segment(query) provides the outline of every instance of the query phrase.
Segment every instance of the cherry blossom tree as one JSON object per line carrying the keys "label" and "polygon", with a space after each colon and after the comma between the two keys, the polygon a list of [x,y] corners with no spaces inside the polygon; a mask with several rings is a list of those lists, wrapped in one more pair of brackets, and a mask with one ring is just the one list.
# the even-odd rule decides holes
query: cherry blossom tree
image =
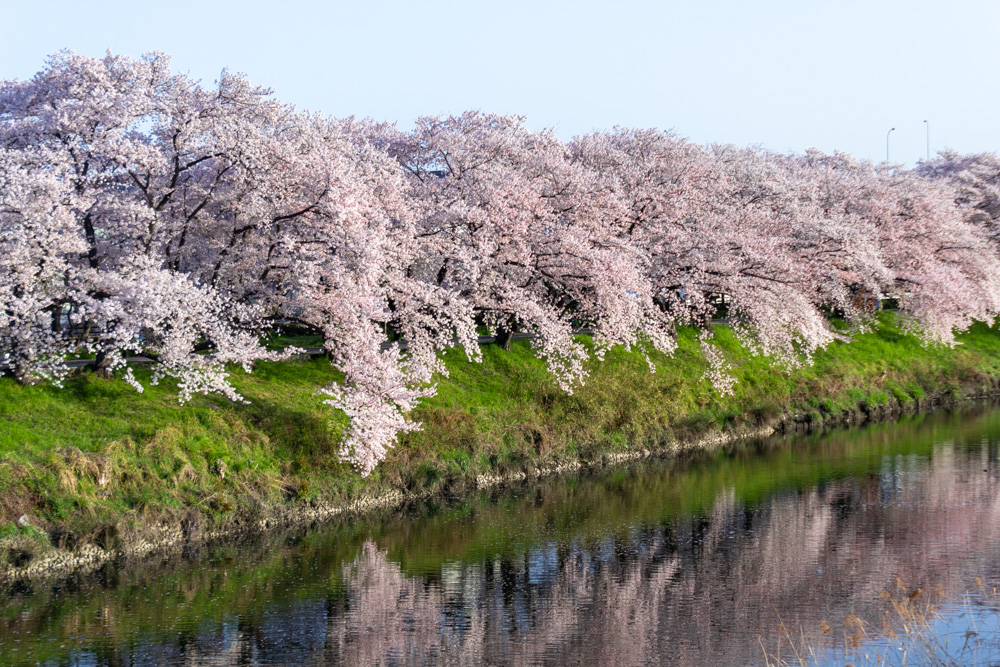
{"label": "cherry blossom tree", "polygon": [[1000,312],[998,237],[1000,164],[995,156],[944,154],[913,171],[891,170],[839,154],[781,155],[755,148],[699,146],[670,132],[618,128],[562,142],[551,131],[531,132],[521,117],[469,112],[458,116],[421,118],[410,133],[369,121],[340,120],[298,111],[240,75],[224,72],[212,87],[171,71],[168,56],[88,58],[63,51],[31,80],[0,83],[0,348],[9,371],[23,382],[64,377],[68,354],[93,351],[99,374],[119,373],[141,391],[125,360],[133,352],[154,359],[152,382],[174,377],[182,402],[197,393],[218,393],[240,401],[226,370],[288,355],[262,350],[259,336],[278,321],[294,321],[322,333],[329,358],[346,379],[323,390],[323,400],[348,418],[339,456],[369,474],[402,433],[420,427],[405,415],[433,392],[435,375],[447,374],[439,353],[458,344],[474,362],[480,358],[476,326],[485,325],[505,345],[514,331],[528,331],[558,385],[570,393],[585,380],[589,349],[572,335],[576,327],[589,326],[598,360],[614,345],[672,354],[678,325],[697,326],[713,383],[722,392],[732,389],[725,356],[713,343],[712,323],[722,301],[737,335],[752,350],[795,365],[840,336],[826,317],[831,308],[860,328],[871,322],[871,297],[889,293],[898,300],[914,330],[930,341],[953,344],[955,331]]}
{"label": "cherry blossom tree", "polygon": [[[94,60],[66,52],[53,57],[45,70],[28,82],[6,82],[0,90],[0,143],[13,149],[40,153],[28,168],[40,173],[55,163],[63,168],[58,180],[72,195],[60,210],[75,248],[60,255],[79,279],[71,304],[85,334],[84,345],[98,354],[98,370],[107,375],[119,369],[139,388],[124,362],[127,352],[140,352],[156,360],[153,378],[177,377],[182,401],[195,392],[220,392],[237,400],[224,365],[277,357],[259,348],[257,335],[275,318],[296,319],[323,332],[332,362],[347,375],[344,386],[329,388],[329,402],[352,418],[340,454],[368,473],[400,431],[415,428],[400,414],[433,390],[426,385],[434,372],[443,370],[436,353],[456,336],[477,354],[471,312],[455,294],[407,275],[416,247],[399,165],[366,139],[359,124],[299,112],[269,98],[270,92],[225,71],[212,90],[170,71],[168,57],[153,53],[136,61],[116,55]],[[410,345],[405,359],[398,349],[382,350],[389,321]],[[65,336],[55,358],[76,348]]]}
{"label": "cherry blossom tree", "polygon": [[994,153],[986,153],[963,155],[951,150],[947,150],[939,153],[935,159],[920,162],[915,171],[923,178],[934,181],[952,189],[955,204],[966,213],[966,220],[983,228],[994,243],[1000,244],[1000,166],[1000,158]]}
{"label": "cherry blossom tree", "polygon": [[611,133],[598,133],[574,140],[574,157],[611,178],[624,206],[622,216],[609,222],[620,240],[645,252],[650,293],[672,324],[693,324],[701,329],[702,346],[710,363],[708,376],[723,393],[731,388],[723,354],[712,346],[711,321],[723,299],[743,339],[752,349],[792,363],[834,338],[808,291],[808,277],[789,242],[790,227],[781,207],[785,186],[772,172],[770,157],[758,151],[743,151],[726,147],[702,148],[670,133],[620,128]]}
{"label": "cherry blossom tree", "polygon": [[[993,321],[1000,305],[996,267],[1000,259],[981,228],[969,223],[954,203],[949,189],[914,172],[889,170],[839,154],[832,156],[811,153],[799,160],[799,166],[809,172],[798,180],[799,201],[807,213],[803,218],[811,222],[814,258],[814,276],[825,266],[831,277],[857,292],[859,287],[871,294],[885,293],[894,296],[911,321],[914,330],[930,341],[953,345],[955,331],[967,328],[973,320]],[[842,309],[849,305],[841,299]]]}
{"label": "cherry blossom tree", "polygon": [[418,119],[416,130],[406,135],[395,133],[382,139],[409,176],[417,217],[416,234],[422,247],[413,273],[458,295],[503,344],[516,329],[535,333],[532,341],[563,389],[570,391],[585,378],[586,349],[572,337],[573,326],[592,326],[599,357],[612,345],[647,343],[667,352],[673,349],[669,318],[655,304],[646,268],[647,252],[615,234],[608,221],[622,215],[620,199],[606,176],[582,162],[573,160],[568,147],[548,131],[534,134],[525,127],[523,118],[471,112],[455,117]]}
{"label": "cherry blossom tree", "polygon": [[[72,305],[87,335],[84,345],[98,354],[97,369],[105,375],[124,366],[124,354],[130,351],[153,355],[158,359],[153,381],[166,374],[179,378],[182,401],[193,391],[219,391],[238,398],[225,378],[224,363],[235,362],[248,366],[254,359],[267,357],[241,319],[254,314],[249,306],[237,307],[185,267],[169,267],[163,257],[177,222],[169,203],[193,183],[205,178],[197,168],[217,159],[218,147],[203,148],[210,131],[193,128],[188,135],[184,121],[211,117],[211,102],[245,107],[237,92],[260,97],[261,91],[247,92],[225,74],[215,95],[208,94],[183,76],[169,73],[169,60],[161,54],[150,54],[137,61],[119,56],[91,59],[65,52],[51,58],[47,68],[27,82],[7,81],[0,89],[0,143],[35,157],[24,169],[35,174],[57,170],[61,184],[73,194],[60,211],[61,217],[75,221],[75,250],[66,247],[59,260],[73,266],[75,291]],[[194,354],[196,344],[210,340],[215,352],[210,356]],[[61,352],[73,351],[71,341],[65,336]],[[128,370],[125,378],[139,387]]]}

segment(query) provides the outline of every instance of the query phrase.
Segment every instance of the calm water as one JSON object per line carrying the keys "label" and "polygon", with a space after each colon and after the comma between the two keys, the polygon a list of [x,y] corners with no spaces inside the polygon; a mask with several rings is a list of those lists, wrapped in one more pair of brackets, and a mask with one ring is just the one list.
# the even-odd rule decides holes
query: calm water
{"label": "calm water", "polygon": [[[15,586],[0,593],[0,663],[68,665],[202,664],[510,664],[677,665],[763,664],[765,651],[776,652],[784,637],[813,636],[821,657],[844,660],[845,618],[855,615],[881,627],[885,590],[900,596],[919,586],[939,605],[938,639],[960,647],[970,623],[978,624],[980,651],[992,650],[997,613],[979,594],[1000,582],[1000,410],[984,407],[824,435],[762,442],[685,463],[648,463],[593,476],[560,480],[425,504],[364,521],[356,520],[196,552],[55,583]],[[892,641],[862,641],[862,651],[892,652]]]}

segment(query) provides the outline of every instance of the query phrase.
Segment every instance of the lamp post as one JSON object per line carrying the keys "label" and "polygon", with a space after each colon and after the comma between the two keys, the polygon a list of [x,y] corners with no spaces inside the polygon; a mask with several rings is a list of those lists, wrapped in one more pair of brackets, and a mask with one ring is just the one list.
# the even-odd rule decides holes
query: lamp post
{"label": "lamp post", "polygon": [[897,128],[892,127],[887,133],[886,138],[886,162],[888,163],[890,159],[889,154],[889,137],[892,131],[893,131]]}
{"label": "lamp post", "polygon": [[928,120],[924,120],[926,128],[926,157],[929,162],[930,159],[930,155],[929,132],[929,124]]}

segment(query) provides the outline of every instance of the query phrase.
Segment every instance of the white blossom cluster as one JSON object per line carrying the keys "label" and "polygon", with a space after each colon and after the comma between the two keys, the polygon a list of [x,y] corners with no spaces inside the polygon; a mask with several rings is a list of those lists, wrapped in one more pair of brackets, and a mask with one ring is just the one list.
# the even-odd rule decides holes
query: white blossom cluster
{"label": "white blossom cluster", "polygon": [[669,132],[616,128],[562,142],[551,132],[530,132],[521,118],[470,112],[458,116],[421,118],[411,132],[367,121],[337,120],[296,110],[228,71],[210,88],[171,71],[167,56],[85,58],[63,51],[31,80],[0,83],[0,364],[19,380],[60,382],[73,355],[91,351],[99,374],[120,374],[141,391],[126,358],[137,353],[155,360],[152,382],[174,377],[181,402],[196,394],[218,393],[239,401],[226,368],[283,356],[260,347],[260,336],[277,321],[292,321],[322,333],[331,362],[345,374],[345,382],[325,389],[325,402],[350,418],[339,455],[369,474],[402,433],[420,427],[404,415],[434,391],[433,377],[446,372],[439,353],[457,344],[478,361],[477,326],[504,338],[526,331],[560,387],[569,393],[585,381],[590,353],[572,332],[589,326],[598,360],[613,346],[672,354],[678,325],[696,325],[708,364],[706,378],[721,392],[732,391],[729,361],[712,340],[711,323],[722,309],[747,348],[786,364],[807,363],[814,352],[839,337],[827,317],[834,311],[857,328],[870,325],[874,304],[883,297],[895,298],[913,330],[928,340],[953,345],[955,331],[995,317],[1000,307],[999,161],[995,155],[963,156],[947,153],[910,171],[812,151],[794,156],[729,146],[698,146]]}

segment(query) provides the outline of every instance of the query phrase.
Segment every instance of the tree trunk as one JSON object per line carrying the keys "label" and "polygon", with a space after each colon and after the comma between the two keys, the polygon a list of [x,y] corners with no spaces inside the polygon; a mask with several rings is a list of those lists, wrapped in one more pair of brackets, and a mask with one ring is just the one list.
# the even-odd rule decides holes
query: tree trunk
{"label": "tree trunk", "polygon": [[30,365],[27,360],[20,357],[13,361],[13,374],[16,381],[22,385],[34,385],[37,381],[38,378],[30,372]]}
{"label": "tree trunk", "polygon": [[63,304],[59,303],[54,306],[52,314],[52,332],[62,332],[62,322]]}
{"label": "tree trunk", "polygon": [[22,385],[33,385],[39,380],[31,371],[31,360],[30,355],[25,355],[21,353],[21,347],[16,341],[12,341],[12,345],[9,354],[6,359],[8,366],[5,373],[13,375],[15,381]]}
{"label": "tree trunk", "polygon": [[114,375],[112,368],[111,368],[109,356],[105,351],[99,351],[96,356],[94,366],[94,373],[99,377],[105,379],[113,379]]}
{"label": "tree trunk", "polygon": [[499,326],[495,338],[495,344],[505,350],[509,350],[511,341],[514,331],[505,326]]}

